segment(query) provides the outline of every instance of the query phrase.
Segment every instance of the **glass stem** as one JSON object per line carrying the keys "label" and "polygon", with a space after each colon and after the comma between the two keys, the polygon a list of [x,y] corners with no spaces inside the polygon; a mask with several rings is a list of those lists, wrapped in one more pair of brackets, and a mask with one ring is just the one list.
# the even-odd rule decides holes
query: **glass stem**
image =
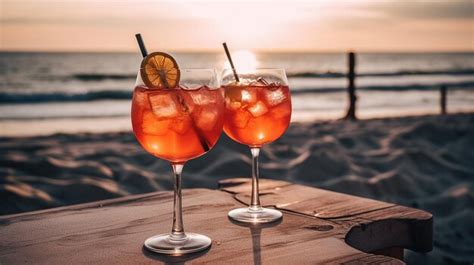
{"label": "glass stem", "polygon": [[259,164],[258,160],[260,151],[260,147],[251,147],[250,150],[251,150],[252,158],[252,187],[251,202],[249,208],[250,211],[259,211],[261,210],[261,206],[259,198]]}
{"label": "glass stem", "polygon": [[182,195],[181,180],[181,176],[184,164],[172,164],[174,175],[174,200],[173,219],[173,223],[172,230],[170,234],[170,241],[182,241],[186,239],[186,236],[184,230],[182,215]]}

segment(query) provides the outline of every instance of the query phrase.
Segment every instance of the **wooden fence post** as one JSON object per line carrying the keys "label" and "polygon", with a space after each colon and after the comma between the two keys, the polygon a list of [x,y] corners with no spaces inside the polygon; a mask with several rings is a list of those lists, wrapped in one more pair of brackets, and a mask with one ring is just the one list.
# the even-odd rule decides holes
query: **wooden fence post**
{"label": "wooden fence post", "polygon": [[356,57],[354,52],[349,52],[348,55],[348,88],[349,104],[346,115],[344,118],[346,119],[355,120],[357,119],[356,114],[356,103],[357,97],[355,91],[356,90],[355,85],[355,79],[356,75],[355,71],[356,61]]}
{"label": "wooden fence post", "polygon": [[443,85],[440,88],[440,104],[441,114],[443,115],[447,114],[446,104],[447,100],[447,87]]}

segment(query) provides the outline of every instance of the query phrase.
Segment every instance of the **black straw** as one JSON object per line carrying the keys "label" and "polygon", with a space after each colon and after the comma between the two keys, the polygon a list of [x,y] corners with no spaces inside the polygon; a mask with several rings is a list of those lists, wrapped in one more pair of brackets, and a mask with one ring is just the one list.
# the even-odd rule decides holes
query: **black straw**
{"label": "black straw", "polygon": [[224,41],[223,46],[225,50],[226,55],[228,59],[234,75],[236,82],[240,82],[238,75],[235,68],[229,51],[226,43]]}
{"label": "black straw", "polygon": [[145,46],[144,42],[140,33],[136,33],[138,34],[135,34],[135,36],[137,40],[139,47],[143,57],[145,57],[149,54],[148,53]]}

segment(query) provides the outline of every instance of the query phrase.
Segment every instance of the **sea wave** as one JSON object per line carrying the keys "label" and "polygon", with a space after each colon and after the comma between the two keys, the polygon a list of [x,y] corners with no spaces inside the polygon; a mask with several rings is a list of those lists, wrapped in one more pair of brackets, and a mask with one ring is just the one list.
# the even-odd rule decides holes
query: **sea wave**
{"label": "sea wave", "polygon": [[0,122],[11,121],[40,121],[49,120],[47,121],[56,120],[68,120],[72,118],[77,119],[86,119],[90,120],[94,119],[115,118],[120,118],[129,117],[130,113],[106,114],[100,113],[100,114],[93,115],[95,114],[88,115],[84,115],[80,114],[79,115],[73,114],[59,114],[55,116],[53,115],[49,115],[41,117],[31,116],[11,116],[1,117],[0,115]]}
{"label": "sea wave", "polygon": [[[407,76],[422,76],[445,75],[455,76],[464,75],[470,75],[474,74],[474,69],[445,69],[443,70],[405,70],[390,72],[366,72],[356,73],[357,77],[384,77]],[[341,78],[346,77],[347,73],[343,72],[338,72],[329,71],[325,72],[292,72],[288,73],[288,77],[303,78]]]}
{"label": "sea wave", "polygon": [[[384,77],[407,76],[422,76],[445,75],[453,76],[468,75],[474,75],[474,69],[441,69],[439,70],[404,70],[389,72],[363,72],[357,73],[357,77]],[[127,80],[136,78],[136,74],[121,74],[99,73],[78,73],[70,76],[68,78],[83,81],[92,81],[115,80]],[[290,72],[287,74],[289,78],[342,78],[346,77],[347,73],[334,71],[319,72],[315,71],[304,72]]]}
{"label": "sea wave", "polygon": [[8,93],[0,92],[0,103],[7,103],[11,104],[20,103],[60,102],[70,102],[102,100],[108,100],[132,99],[132,91],[116,90],[108,90],[106,91],[94,91],[83,93],[79,93],[75,94],[71,93]]}
{"label": "sea wave", "polygon": [[110,74],[90,73],[78,73],[80,74],[75,74],[71,76],[74,80],[75,79],[83,81],[101,81],[109,79],[114,80],[120,80],[135,79],[136,77],[136,73],[135,75],[131,74]]}
{"label": "sea wave", "polygon": [[[132,92],[124,90],[103,90],[99,91],[92,91],[84,93],[28,93],[6,92],[0,92],[0,104],[12,104],[33,103],[56,102],[77,102],[101,100],[130,100],[132,97]],[[450,89],[465,90],[474,89],[474,82],[470,81],[465,82],[444,83],[426,84],[414,84],[392,85],[358,86],[357,85],[357,90],[362,91],[423,91],[438,90],[441,86],[445,86]],[[332,87],[310,88],[298,88],[292,87],[291,92],[292,94],[319,93],[340,93],[345,91],[346,87]]]}
{"label": "sea wave", "polygon": [[[443,86],[449,89],[464,90],[469,90],[474,89],[474,82],[470,81],[465,82],[440,83],[432,84],[414,84],[392,85],[384,85],[362,86],[357,86],[355,89],[365,91],[428,91],[439,90]],[[292,89],[291,92],[293,94],[316,93],[336,93],[346,91],[347,88],[343,87],[336,87],[332,88],[320,88]]]}

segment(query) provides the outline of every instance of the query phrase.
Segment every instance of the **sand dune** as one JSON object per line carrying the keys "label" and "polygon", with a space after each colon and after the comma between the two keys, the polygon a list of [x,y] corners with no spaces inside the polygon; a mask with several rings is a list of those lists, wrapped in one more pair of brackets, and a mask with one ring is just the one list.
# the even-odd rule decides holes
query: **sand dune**
{"label": "sand dune", "polygon": [[[438,263],[468,263],[474,260],[474,167],[474,114],[460,114],[459,115],[414,117],[370,120],[355,122],[330,122],[310,124],[293,124],[283,138],[263,149],[261,156],[261,177],[280,179],[401,204],[427,210],[435,215],[435,250],[426,255],[408,252],[407,261],[415,264]],[[0,214],[8,214],[167,189],[172,188],[171,169],[167,162],[154,158],[143,151],[131,133],[107,133],[103,134],[58,134],[50,136],[22,138],[0,138]],[[184,173],[184,187],[204,187],[215,188],[218,179],[250,175],[250,161],[248,148],[235,143],[223,136],[217,146],[206,155],[187,164]]]}

